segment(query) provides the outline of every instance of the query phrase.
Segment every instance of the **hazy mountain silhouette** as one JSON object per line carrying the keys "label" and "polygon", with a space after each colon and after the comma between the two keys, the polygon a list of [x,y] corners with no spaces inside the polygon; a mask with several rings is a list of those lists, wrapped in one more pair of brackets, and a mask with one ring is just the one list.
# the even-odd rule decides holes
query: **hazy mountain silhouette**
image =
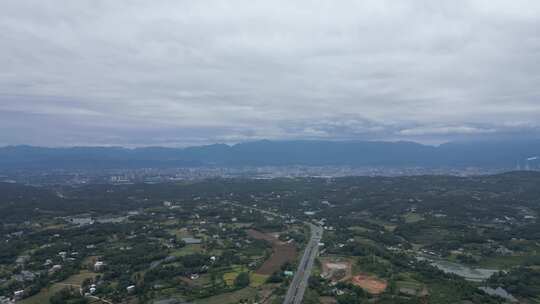
{"label": "hazy mountain silhouette", "polygon": [[430,146],[412,142],[352,141],[270,141],[265,140],[232,145],[218,144],[185,148],[175,148],[153,147],[130,149],[118,147],[90,147],[50,148],[27,146],[11,146],[0,148],[0,168],[124,168],[216,165],[220,166],[303,165],[321,166],[326,165],[374,166],[416,166],[437,167],[441,166],[456,167],[468,166],[491,167],[514,167],[519,163],[525,165],[525,159],[540,154],[540,140],[508,140],[473,142],[456,142],[435,146]]}

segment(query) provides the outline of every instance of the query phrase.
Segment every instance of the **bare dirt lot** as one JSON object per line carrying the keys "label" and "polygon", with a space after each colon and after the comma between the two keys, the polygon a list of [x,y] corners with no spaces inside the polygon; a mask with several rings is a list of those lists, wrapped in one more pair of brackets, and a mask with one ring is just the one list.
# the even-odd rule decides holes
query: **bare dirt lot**
{"label": "bare dirt lot", "polygon": [[350,260],[345,258],[337,257],[330,257],[326,258],[320,258],[322,266],[322,276],[334,282],[340,281],[344,281],[352,277],[352,264]]}
{"label": "bare dirt lot", "polygon": [[247,229],[246,231],[249,236],[253,238],[258,239],[264,240],[271,243],[278,242],[279,242],[272,234],[266,233],[261,232],[253,229]]}
{"label": "bare dirt lot", "polygon": [[373,294],[379,294],[383,292],[386,288],[387,286],[387,282],[383,280],[381,280],[375,277],[363,274],[361,274],[353,277],[351,281],[354,285],[358,286],[370,293]]}
{"label": "bare dirt lot", "polygon": [[279,241],[274,235],[260,232],[252,229],[247,230],[248,235],[256,239],[260,239],[268,241],[272,244],[272,253],[269,259],[267,259],[255,273],[265,275],[270,275],[279,270],[281,266],[287,262],[292,262],[296,258],[297,252],[296,248],[293,245]]}
{"label": "bare dirt lot", "polygon": [[323,297],[319,297],[319,300],[321,304],[336,304],[337,302],[337,300],[336,299],[332,297],[325,296]]}

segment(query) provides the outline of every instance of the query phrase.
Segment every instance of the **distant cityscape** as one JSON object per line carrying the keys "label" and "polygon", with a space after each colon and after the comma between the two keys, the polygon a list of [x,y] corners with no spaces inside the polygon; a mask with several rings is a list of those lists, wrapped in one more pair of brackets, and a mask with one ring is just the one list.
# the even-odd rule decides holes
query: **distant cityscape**
{"label": "distant cityscape", "polygon": [[318,178],[333,178],[351,176],[407,176],[432,175],[473,176],[495,174],[512,171],[540,171],[539,167],[491,168],[474,167],[452,168],[441,167],[437,168],[415,167],[386,167],[320,166],[253,166],[231,167],[209,167],[150,168],[124,169],[101,169],[97,170],[83,169],[28,170],[12,170],[0,171],[0,182],[19,183],[33,185],[52,185],[56,184],[73,185],[78,185],[98,183],[113,184],[156,183],[201,180],[211,178],[237,178],[260,179],[313,177]]}

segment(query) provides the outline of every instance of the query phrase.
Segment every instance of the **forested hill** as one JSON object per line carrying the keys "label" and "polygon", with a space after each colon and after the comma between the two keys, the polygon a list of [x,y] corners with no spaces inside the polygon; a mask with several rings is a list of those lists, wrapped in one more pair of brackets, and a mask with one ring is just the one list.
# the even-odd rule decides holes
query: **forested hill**
{"label": "forested hill", "polygon": [[[91,147],[49,148],[26,146],[11,146],[0,148],[0,169],[37,168],[126,168],[149,167],[175,167],[208,165],[231,166],[294,165],[309,165],[313,166],[334,165],[365,166],[404,166],[449,167],[474,166],[483,167],[503,167],[514,168],[517,164],[526,165],[527,159],[540,155],[540,140],[517,140],[513,141],[489,141],[461,143],[457,142],[444,144],[439,146],[431,146],[410,142],[342,141],[261,141],[242,143],[230,146],[222,144],[184,148],[174,148],[152,147],[129,149],[117,147]],[[539,166],[539,160],[529,160],[531,166]]]}

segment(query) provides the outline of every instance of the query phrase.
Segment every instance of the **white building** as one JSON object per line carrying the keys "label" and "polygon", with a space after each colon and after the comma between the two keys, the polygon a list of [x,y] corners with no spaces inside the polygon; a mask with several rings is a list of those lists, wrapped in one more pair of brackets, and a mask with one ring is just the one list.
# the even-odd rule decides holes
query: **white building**
{"label": "white building", "polygon": [[126,286],[126,291],[131,294],[132,293],[134,293],[136,289],[136,286],[135,285],[131,285],[127,287]]}
{"label": "white building", "polygon": [[14,299],[17,300],[15,301],[20,300],[24,298],[24,294],[25,294],[24,290],[19,290],[14,292]]}
{"label": "white building", "polygon": [[102,271],[104,269],[105,265],[105,263],[101,261],[97,261],[94,265],[94,270],[97,271]]}

